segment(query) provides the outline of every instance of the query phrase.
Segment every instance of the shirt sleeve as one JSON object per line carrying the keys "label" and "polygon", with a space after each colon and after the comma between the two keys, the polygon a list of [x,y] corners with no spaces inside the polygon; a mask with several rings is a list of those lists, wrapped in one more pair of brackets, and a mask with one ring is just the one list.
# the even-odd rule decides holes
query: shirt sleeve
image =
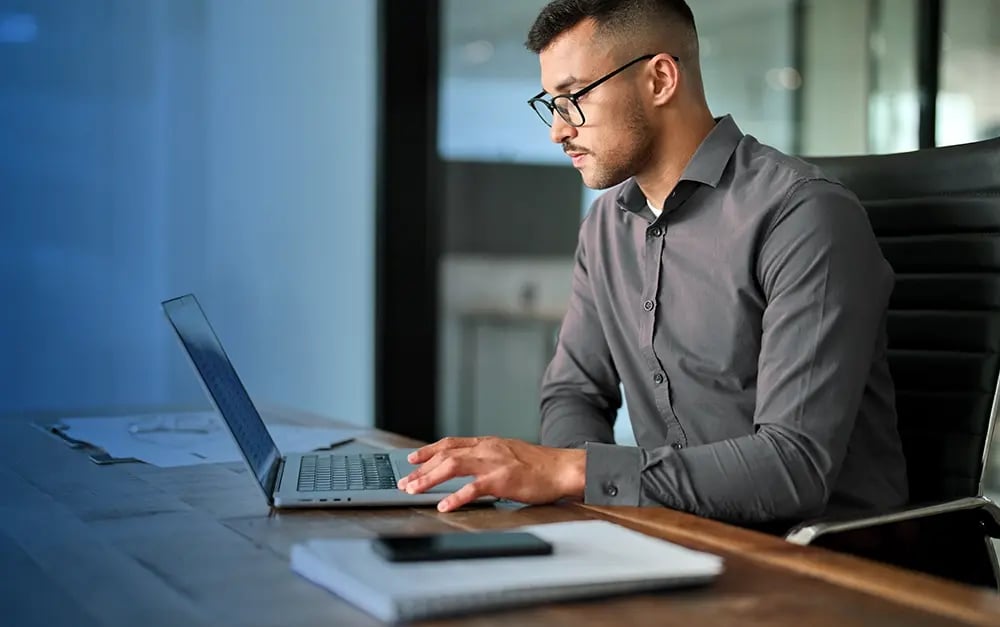
{"label": "shirt sleeve", "polygon": [[588,442],[614,443],[613,426],[621,401],[619,378],[600,324],[588,272],[586,246],[588,222],[593,215],[592,211],[581,227],[576,253],[569,304],[561,326],[555,353],[543,377],[541,388],[541,444],[560,448],[581,448]]}
{"label": "shirt sleeve", "polygon": [[894,282],[892,270],[880,252],[865,211],[853,194],[835,183],[811,179],[792,189],[763,239],[757,262],[757,276],[767,302],[763,316],[761,347],[758,363],[757,398],[752,435],[679,450],[668,447],[647,449],[588,444],[585,499],[589,503],[615,505],[661,505],[705,516],[741,522],[758,522],[814,516],[823,512],[843,461],[867,381]]}

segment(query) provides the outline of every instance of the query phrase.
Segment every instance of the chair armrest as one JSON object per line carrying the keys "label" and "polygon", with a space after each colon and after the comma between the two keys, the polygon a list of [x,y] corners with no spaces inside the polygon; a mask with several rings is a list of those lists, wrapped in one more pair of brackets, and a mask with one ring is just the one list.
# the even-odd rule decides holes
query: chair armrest
{"label": "chair armrest", "polygon": [[987,533],[994,538],[1000,537],[1000,507],[990,499],[984,496],[977,496],[958,499],[942,503],[918,506],[910,506],[902,509],[864,518],[840,520],[818,520],[805,522],[791,529],[785,536],[785,540],[795,544],[808,545],[821,536],[897,522],[929,517],[961,511],[983,510]]}

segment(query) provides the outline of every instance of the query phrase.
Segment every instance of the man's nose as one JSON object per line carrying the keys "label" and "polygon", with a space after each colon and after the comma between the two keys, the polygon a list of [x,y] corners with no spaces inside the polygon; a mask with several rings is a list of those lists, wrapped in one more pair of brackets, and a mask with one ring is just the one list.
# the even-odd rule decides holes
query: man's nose
{"label": "man's nose", "polygon": [[554,143],[561,144],[567,140],[574,138],[577,134],[577,129],[568,123],[559,115],[555,113],[550,130],[550,138]]}

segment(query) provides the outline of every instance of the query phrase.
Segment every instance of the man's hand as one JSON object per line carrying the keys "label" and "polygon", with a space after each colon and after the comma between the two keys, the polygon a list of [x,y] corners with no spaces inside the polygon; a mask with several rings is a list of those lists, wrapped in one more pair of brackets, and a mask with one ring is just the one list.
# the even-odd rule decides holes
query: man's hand
{"label": "man's hand", "polygon": [[518,440],[493,437],[446,438],[412,452],[408,458],[409,462],[421,466],[398,481],[398,487],[411,494],[423,492],[454,477],[473,476],[474,480],[440,502],[437,509],[443,512],[451,511],[482,496],[493,496],[533,504],[550,503],[565,497],[584,497],[586,454],[584,450],[548,448]]}

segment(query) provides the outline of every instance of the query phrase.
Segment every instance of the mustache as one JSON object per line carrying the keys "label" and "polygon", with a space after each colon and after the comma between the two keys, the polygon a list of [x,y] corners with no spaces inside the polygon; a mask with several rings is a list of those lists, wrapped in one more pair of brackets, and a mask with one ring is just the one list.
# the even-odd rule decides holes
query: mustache
{"label": "mustache", "polygon": [[589,153],[589,151],[581,147],[579,147],[569,143],[563,143],[562,146],[564,153],[571,153],[569,152],[578,153]]}

